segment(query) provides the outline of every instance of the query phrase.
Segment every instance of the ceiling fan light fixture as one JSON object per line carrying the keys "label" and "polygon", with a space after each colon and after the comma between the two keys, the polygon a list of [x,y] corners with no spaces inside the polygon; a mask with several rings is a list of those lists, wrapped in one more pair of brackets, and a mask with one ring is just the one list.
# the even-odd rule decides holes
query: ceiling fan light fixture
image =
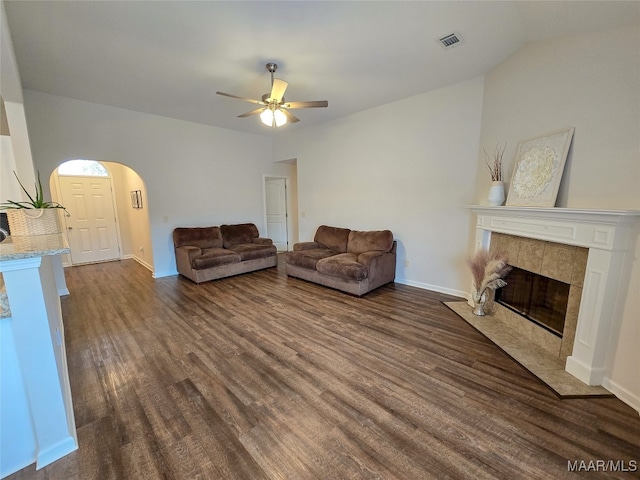
{"label": "ceiling fan light fixture", "polygon": [[260,107],[237,116],[243,118],[259,114],[262,123],[273,128],[282,126],[288,123],[295,124],[301,120],[290,112],[291,109],[327,107],[329,103],[325,100],[319,101],[307,101],[285,102],[284,96],[288,83],[281,79],[274,78],[274,73],[278,67],[275,63],[267,63],[266,67],[271,77],[271,88],[270,92],[263,95],[261,100],[248,98],[217,91],[216,94],[245,101],[251,103],[259,105]]}
{"label": "ceiling fan light fixture", "polygon": [[267,108],[260,114],[260,118],[262,122],[262,123],[268,126],[273,126],[274,115],[272,110],[268,108]]}
{"label": "ceiling fan light fixture", "polygon": [[279,127],[287,123],[287,118],[286,116],[282,110],[278,108],[274,110],[273,114],[276,126]]}
{"label": "ceiling fan light fixture", "polygon": [[285,114],[278,108],[272,106],[267,108],[260,114],[260,118],[263,124],[272,127],[279,127],[287,123],[287,118]]}

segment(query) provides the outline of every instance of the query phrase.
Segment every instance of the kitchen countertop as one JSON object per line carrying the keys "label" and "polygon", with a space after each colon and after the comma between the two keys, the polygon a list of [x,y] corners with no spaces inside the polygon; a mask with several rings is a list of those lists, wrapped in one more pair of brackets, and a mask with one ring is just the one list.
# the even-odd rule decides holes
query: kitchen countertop
{"label": "kitchen countertop", "polygon": [[4,241],[0,242],[0,261],[5,261],[69,253],[71,253],[63,234],[53,234],[51,235],[23,236],[20,237],[14,236],[7,237]]}
{"label": "kitchen countertop", "polygon": [[[71,253],[63,234],[54,234],[52,235],[46,235],[14,237],[10,236],[0,243],[0,262],[68,253]],[[0,273],[0,318],[10,318],[11,312],[2,273]]]}
{"label": "kitchen countertop", "polygon": [[0,272],[0,319],[7,318],[11,317],[11,312],[9,304],[8,297],[6,292],[6,288],[2,274]]}

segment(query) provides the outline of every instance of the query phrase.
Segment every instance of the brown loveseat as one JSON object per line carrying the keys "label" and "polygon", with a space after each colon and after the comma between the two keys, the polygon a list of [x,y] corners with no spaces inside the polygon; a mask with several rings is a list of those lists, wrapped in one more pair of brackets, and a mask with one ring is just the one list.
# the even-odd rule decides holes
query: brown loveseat
{"label": "brown loveseat", "polygon": [[173,232],[173,239],[178,272],[197,283],[276,266],[277,262],[277,249],[269,238],[260,238],[257,227],[253,224],[243,224],[206,227],[175,228]]}
{"label": "brown loveseat", "polygon": [[287,275],[313,282],[359,296],[381,286],[394,281],[396,266],[396,243],[390,230],[374,231],[359,231],[323,225],[317,229],[313,242],[294,243],[293,251],[285,254]]}

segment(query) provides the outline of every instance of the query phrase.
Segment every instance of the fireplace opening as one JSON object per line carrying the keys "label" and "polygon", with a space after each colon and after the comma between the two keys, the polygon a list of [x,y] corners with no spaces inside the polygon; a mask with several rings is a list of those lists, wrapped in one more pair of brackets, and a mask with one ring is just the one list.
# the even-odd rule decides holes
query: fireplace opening
{"label": "fireplace opening", "polygon": [[539,325],[557,336],[562,337],[568,302],[570,285],[562,282],[515,267],[511,271],[505,278],[507,285],[496,290],[496,301]]}

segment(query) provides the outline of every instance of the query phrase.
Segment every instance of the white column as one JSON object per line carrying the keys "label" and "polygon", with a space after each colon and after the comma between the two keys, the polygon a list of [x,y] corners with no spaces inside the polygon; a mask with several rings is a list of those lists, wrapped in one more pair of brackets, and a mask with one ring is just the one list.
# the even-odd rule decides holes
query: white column
{"label": "white column", "polygon": [[41,468],[78,448],[68,378],[61,311],[51,257],[46,256],[2,261],[0,267],[5,281],[12,314],[11,320],[16,352],[21,368],[37,445],[36,458],[37,468]]}
{"label": "white column", "polygon": [[601,385],[606,375],[606,363],[610,332],[615,329],[617,320],[621,315],[617,292],[620,287],[620,280],[623,270],[624,252],[603,250],[591,248],[589,253],[572,355],[567,358],[566,367],[567,371],[589,385]]}

